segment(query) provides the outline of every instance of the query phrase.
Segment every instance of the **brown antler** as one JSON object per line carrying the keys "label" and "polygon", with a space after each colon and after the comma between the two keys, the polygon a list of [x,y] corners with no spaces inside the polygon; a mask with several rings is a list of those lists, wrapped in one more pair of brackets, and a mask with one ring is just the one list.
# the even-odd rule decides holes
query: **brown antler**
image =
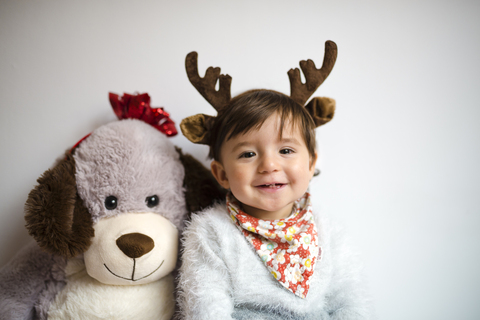
{"label": "brown antler", "polygon": [[[228,75],[220,74],[220,68],[218,67],[214,68],[210,66],[206,71],[204,78],[199,77],[197,59],[198,56],[197,52],[190,52],[187,56],[185,61],[187,74],[190,81],[197,90],[218,112],[226,105],[227,105],[231,98],[230,87],[232,78]],[[219,79],[219,90],[217,91],[214,87]]]}
{"label": "brown antler", "polygon": [[301,105],[304,105],[310,97],[324,81],[328,76],[333,68],[337,57],[337,45],[332,41],[327,41],[325,44],[325,51],[323,64],[321,69],[317,69],[313,61],[309,60],[300,62],[300,66],[305,76],[306,82],[305,84],[301,82],[300,71],[298,68],[288,70],[288,75],[290,80],[291,92],[290,97]]}

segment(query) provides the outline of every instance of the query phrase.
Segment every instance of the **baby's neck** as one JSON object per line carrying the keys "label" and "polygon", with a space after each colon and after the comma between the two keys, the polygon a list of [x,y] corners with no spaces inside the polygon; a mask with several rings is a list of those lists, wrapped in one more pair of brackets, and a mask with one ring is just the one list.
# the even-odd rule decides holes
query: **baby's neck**
{"label": "baby's neck", "polygon": [[277,211],[267,211],[263,210],[243,204],[241,204],[242,208],[243,211],[249,215],[258,219],[265,220],[277,220],[284,219],[288,218],[291,214],[292,213],[293,203],[292,203]]}

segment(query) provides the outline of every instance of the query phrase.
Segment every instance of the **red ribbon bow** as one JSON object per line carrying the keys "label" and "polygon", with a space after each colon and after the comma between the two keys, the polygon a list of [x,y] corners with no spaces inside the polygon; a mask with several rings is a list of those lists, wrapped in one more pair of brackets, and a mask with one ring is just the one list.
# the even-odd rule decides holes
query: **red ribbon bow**
{"label": "red ribbon bow", "polygon": [[126,93],[121,97],[113,93],[109,93],[109,99],[113,109],[119,120],[131,118],[141,120],[151,125],[168,136],[173,136],[177,134],[174,122],[169,117],[169,115],[162,107],[158,108],[150,108],[150,98],[147,93],[131,95]]}

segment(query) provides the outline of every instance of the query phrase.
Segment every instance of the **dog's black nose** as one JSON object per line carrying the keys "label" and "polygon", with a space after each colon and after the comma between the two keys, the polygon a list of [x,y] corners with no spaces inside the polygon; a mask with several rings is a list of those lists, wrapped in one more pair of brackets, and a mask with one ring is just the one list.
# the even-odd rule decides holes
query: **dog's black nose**
{"label": "dog's black nose", "polygon": [[143,234],[139,233],[132,233],[123,235],[116,240],[117,245],[124,254],[131,258],[138,258],[151,251],[154,247],[154,243],[153,239]]}

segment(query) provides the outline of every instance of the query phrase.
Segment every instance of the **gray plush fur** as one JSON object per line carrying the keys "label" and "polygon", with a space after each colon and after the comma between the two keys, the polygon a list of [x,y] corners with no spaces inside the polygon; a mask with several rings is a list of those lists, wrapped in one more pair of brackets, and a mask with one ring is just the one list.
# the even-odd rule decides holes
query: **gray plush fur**
{"label": "gray plush fur", "polygon": [[33,242],[25,247],[6,265],[0,271],[0,320],[23,319],[34,319],[34,315],[38,315],[36,319],[44,319],[46,316],[46,308],[55,294],[65,286],[63,268],[66,264],[66,259],[53,256],[40,250],[37,244]]}
{"label": "gray plush fur", "polygon": [[[183,185],[184,168],[180,160],[179,154],[168,138],[149,125],[139,120],[123,120],[105,125],[97,129],[74,150],[77,192],[90,214],[94,225],[102,219],[117,216],[123,213],[134,213],[151,212],[160,214],[171,222],[181,233],[187,214]],[[35,242],[21,250],[7,265],[0,269],[0,320],[23,319],[47,319],[50,306],[58,294],[68,286],[66,274],[67,258],[53,255],[40,249]],[[107,210],[104,204],[106,196],[117,196],[118,206],[113,210]],[[146,197],[157,195],[161,201],[158,206],[151,208],[146,205]],[[74,259],[83,259],[82,253]],[[89,297],[96,292],[88,292]]]}
{"label": "gray plush fur", "polygon": [[[78,192],[92,216],[94,223],[101,218],[127,212],[154,212],[162,215],[169,220],[181,231],[187,212],[182,188],[184,173],[184,169],[179,159],[178,153],[166,136],[158,134],[158,130],[139,120],[130,119],[105,125],[94,131],[76,150],[74,156],[77,171],[76,176]],[[118,207],[113,210],[107,210],[104,204],[105,198],[112,195],[118,198]],[[160,199],[160,205],[150,208],[146,206],[145,198],[156,194]]]}
{"label": "gray plush fur", "polygon": [[314,210],[314,214],[319,235],[319,243],[322,248],[322,259],[316,264],[308,295],[305,299],[300,298],[284,288],[273,278],[251,246],[234,224],[226,211],[225,203],[221,203],[192,217],[192,221],[184,232],[184,249],[182,257],[183,262],[180,271],[179,290],[180,318],[192,320],[213,319],[269,320],[278,319],[286,320],[295,319],[350,319],[373,319],[372,305],[363,280],[360,264],[356,258],[356,254],[345,244],[343,233],[329,223],[327,219]]}

